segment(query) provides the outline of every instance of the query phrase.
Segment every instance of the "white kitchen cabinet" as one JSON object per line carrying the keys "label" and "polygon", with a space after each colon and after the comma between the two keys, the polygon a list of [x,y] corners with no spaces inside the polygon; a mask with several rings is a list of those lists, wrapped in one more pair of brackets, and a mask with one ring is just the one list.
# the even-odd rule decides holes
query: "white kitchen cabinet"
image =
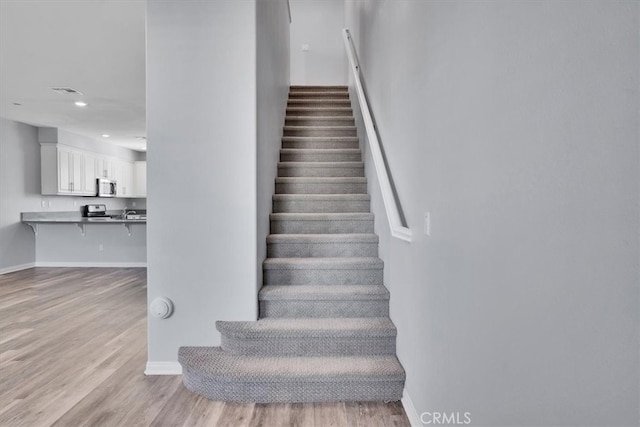
{"label": "white kitchen cabinet", "polygon": [[98,177],[102,178],[111,179],[115,179],[115,163],[113,159],[106,157],[98,157],[96,164],[96,168],[98,173]]}
{"label": "white kitchen cabinet", "polygon": [[[48,195],[95,196],[97,189],[96,178],[103,178],[115,180],[117,184],[117,190],[116,197],[136,197],[137,190],[136,186],[138,174],[134,171],[133,162],[79,149],[61,144],[42,142],[41,147],[41,194]],[[146,167],[143,175],[145,179],[144,188],[145,194],[140,197],[146,197]]]}
{"label": "white kitchen cabinet", "polygon": [[87,195],[87,189],[85,189],[84,172],[84,153],[64,146],[52,144],[42,144],[41,151],[41,191],[43,195]]}
{"label": "white kitchen cabinet", "polygon": [[135,161],[134,164],[134,196],[136,197],[147,198],[147,181],[146,177],[147,163],[146,161]]}
{"label": "white kitchen cabinet", "polygon": [[117,188],[116,197],[132,197],[134,193],[133,176],[133,163],[121,160],[115,160],[115,173],[114,178],[117,184]]}
{"label": "white kitchen cabinet", "polygon": [[98,162],[99,160],[97,156],[91,153],[84,153],[84,189],[87,195],[96,195],[97,191],[97,178],[100,177],[98,170]]}

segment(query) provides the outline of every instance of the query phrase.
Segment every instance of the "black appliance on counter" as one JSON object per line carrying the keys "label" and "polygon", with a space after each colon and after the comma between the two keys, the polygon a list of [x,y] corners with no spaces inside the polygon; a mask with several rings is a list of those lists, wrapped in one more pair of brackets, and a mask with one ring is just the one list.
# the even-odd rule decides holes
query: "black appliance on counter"
{"label": "black appliance on counter", "polygon": [[83,217],[103,217],[107,216],[107,210],[105,204],[89,204],[82,207],[82,213]]}

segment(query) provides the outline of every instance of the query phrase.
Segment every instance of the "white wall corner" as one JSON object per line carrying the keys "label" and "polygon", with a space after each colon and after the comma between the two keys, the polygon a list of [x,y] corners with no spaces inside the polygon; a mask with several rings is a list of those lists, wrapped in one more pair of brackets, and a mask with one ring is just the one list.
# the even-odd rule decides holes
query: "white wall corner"
{"label": "white wall corner", "polygon": [[182,375],[182,366],[177,362],[156,362],[148,361],[146,365],[145,375]]}
{"label": "white wall corner", "polygon": [[0,275],[19,271],[31,268],[35,268],[36,264],[32,262],[33,263],[29,263],[12,266],[0,269]]}
{"label": "white wall corner", "polygon": [[421,427],[425,425],[420,421],[420,417],[406,389],[403,389],[403,395],[401,401],[410,423],[411,427]]}

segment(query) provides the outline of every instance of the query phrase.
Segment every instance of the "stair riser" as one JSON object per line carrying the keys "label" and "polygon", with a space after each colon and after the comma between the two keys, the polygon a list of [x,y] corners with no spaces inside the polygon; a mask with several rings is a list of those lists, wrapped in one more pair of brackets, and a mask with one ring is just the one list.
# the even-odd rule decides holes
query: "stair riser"
{"label": "stair riser", "polygon": [[313,137],[356,137],[356,129],[352,127],[343,126],[341,127],[297,127],[286,127],[284,130],[284,136]]}
{"label": "stair riser", "polygon": [[313,141],[299,139],[299,140],[291,139],[293,140],[283,140],[282,144],[282,148],[287,149],[358,149],[359,145],[358,141],[322,140],[311,140]]}
{"label": "stair riser", "polygon": [[221,346],[224,351],[234,354],[252,356],[357,356],[380,355],[391,355],[396,353],[396,337],[334,337],[276,338],[272,337],[264,338],[246,338],[228,337],[223,333],[221,337]]}
{"label": "stair riser", "polygon": [[355,122],[353,117],[336,117],[328,118],[320,117],[316,118],[312,117],[305,117],[299,118],[285,117],[285,126],[354,126]]}
{"label": "stair riser", "polygon": [[405,381],[370,381],[348,382],[318,381],[285,382],[223,381],[218,378],[201,377],[188,369],[183,369],[183,384],[189,390],[216,401],[226,401],[264,403],[292,403],[338,401],[397,401],[401,399]]}
{"label": "stair riser", "polygon": [[361,212],[370,212],[370,202],[367,200],[332,200],[328,201],[320,200],[273,200],[273,213],[338,213]]}
{"label": "stair riser", "polygon": [[349,220],[345,221],[323,220],[308,221],[294,220],[271,220],[270,225],[271,234],[331,234],[354,233],[374,233],[374,220]]}
{"label": "stair riser", "polygon": [[289,92],[289,99],[342,99],[349,100],[349,92],[317,92],[306,91],[302,92]]}
{"label": "stair riser", "polygon": [[286,107],[313,107],[330,108],[332,107],[349,108],[351,107],[349,99],[289,99]]}
{"label": "stair riser", "polygon": [[277,194],[365,194],[367,191],[366,183],[340,183],[336,184],[318,183],[276,183],[275,190]]}
{"label": "stair riser", "polygon": [[281,177],[364,177],[364,166],[344,166],[328,167],[285,165],[278,165],[278,176]]}
{"label": "stair riser", "polygon": [[298,270],[292,270],[276,269],[264,270],[263,277],[263,281],[264,285],[289,285],[293,286],[300,285],[383,285],[383,270],[381,269],[358,269],[348,270],[344,269],[336,270],[329,269],[317,270],[302,269]]}
{"label": "stair riser", "polygon": [[310,318],[358,318],[381,317],[388,316],[389,312],[388,305],[388,300],[370,300],[348,301],[305,301],[286,300],[284,301],[260,301],[260,318],[297,318],[301,317]]}
{"label": "stair riser", "polygon": [[295,107],[291,108],[287,108],[286,113],[287,116],[307,117],[326,117],[330,116],[333,117],[352,117],[353,113],[352,109],[348,108],[334,108],[330,109],[324,108],[300,107]]}
{"label": "stair riser", "polygon": [[330,86],[332,85],[324,86],[306,86],[294,85],[290,87],[290,92],[348,92],[348,86]]}
{"label": "stair riser", "polygon": [[378,257],[378,244],[377,243],[273,243],[267,245],[267,256],[273,258],[317,257]]}
{"label": "stair riser", "polygon": [[332,152],[322,153],[312,152],[314,153],[295,152],[297,153],[285,152],[281,153],[280,158],[281,162],[344,162],[361,161],[361,153],[359,152],[336,153]]}

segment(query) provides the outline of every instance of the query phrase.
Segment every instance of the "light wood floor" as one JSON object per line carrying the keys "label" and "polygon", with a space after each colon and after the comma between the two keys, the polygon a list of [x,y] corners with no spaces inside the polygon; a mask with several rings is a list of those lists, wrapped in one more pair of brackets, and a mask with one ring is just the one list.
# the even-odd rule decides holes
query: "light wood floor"
{"label": "light wood floor", "polygon": [[145,376],[143,372],[146,361],[146,269],[81,268],[36,268],[0,276],[0,426],[266,426],[410,426],[401,403],[252,404],[232,404],[205,399],[186,390],[178,376]]}

